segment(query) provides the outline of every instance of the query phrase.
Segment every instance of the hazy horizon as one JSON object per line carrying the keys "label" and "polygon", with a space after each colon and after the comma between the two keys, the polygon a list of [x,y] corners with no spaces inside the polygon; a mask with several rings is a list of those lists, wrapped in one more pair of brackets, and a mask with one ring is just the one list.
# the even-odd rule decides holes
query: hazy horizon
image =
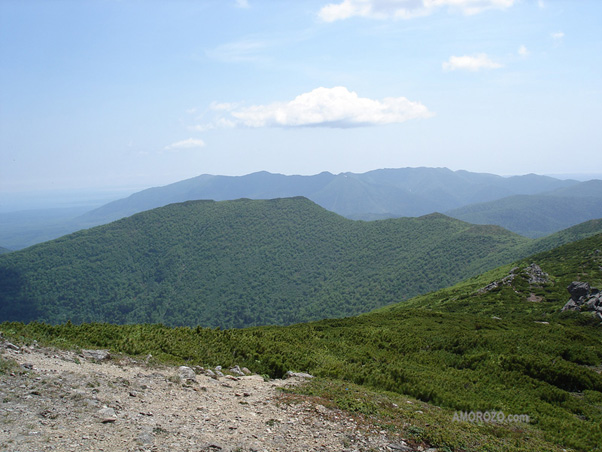
{"label": "hazy horizon", "polygon": [[[123,198],[140,191],[155,187],[160,187],[181,181],[185,178],[164,184],[158,184],[124,187],[93,187],[84,190],[68,189],[51,189],[34,191],[14,192],[6,192],[0,193],[0,213],[6,213],[30,210],[61,209],[74,209],[86,207],[92,209],[113,201]],[[570,179],[582,182],[595,179],[602,179],[602,174],[588,173],[577,173],[573,174],[541,174],[539,175],[564,180]],[[504,177],[522,176],[527,174],[495,174]],[[377,170],[383,168],[375,168],[365,172]],[[231,176],[222,174],[215,174],[221,176]],[[308,176],[320,173],[303,175]],[[253,173],[247,173],[242,176]]]}
{"label": "hazy horizon", "polygon": [[149,2],[101,0],[80,1],[0,1],[0,56],[3,62],[0,84],[0,194],[136,190],[164,185],[203,174],[243,175],[263,170],[280,174],[361,173],[380,168],[437,167],[496,174],[560,174],[585,172],[602,175],[602,88],[601,1],[444,0],[440,2],[389,0],[314,0],[295,2],[244,0],[189,2]]}

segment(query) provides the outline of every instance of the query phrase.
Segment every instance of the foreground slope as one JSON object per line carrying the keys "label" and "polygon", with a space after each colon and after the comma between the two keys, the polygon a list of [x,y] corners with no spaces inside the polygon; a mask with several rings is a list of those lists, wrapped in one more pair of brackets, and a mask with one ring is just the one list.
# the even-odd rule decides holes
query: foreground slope
{"label": "foreground slope", "polygon": [[101,321],[120,323],[160,322],[170,325],[191,325],[238,327],[267,324],[286,324],[323,318],[353,315],[443,287],[513,259],[530,240],[494,226],[476,226],[436,214],[418,218],[406,218],[367,222],[349,220],[325,210],[304,197],[263,201],[240,200],[219,202],[197,201],[171,205],[146,212],[103,226],[83,231],[0,257],[0,319],[86,322]]}
{"label": "foreground slope", "polygon": [[[600,321],[587,312],[560,312],[568,297],[566,286],[574,280],[586,281],[596,288],[602,288],[602,235],[598,234],[475,277],[455,286],[357,317],[281,327],[265,327],[236,330],[170,328],[160,325],[122,325],[94,324],[53,326],[41,324],[2,324],[2,331],[11,336],[51,343],[83,347],[106,347],[116,351],[145,356],[150,353],[156,358],[206,366],[246,366],[255,372],[278,377],[289,369],[307,371],[323,378],[302,389],[304,393],[330,399],[333,404],[355,413],[377,416],[383,427],[443,449],[474,451],[526,451],[559,450],[600,451],[602,443],[602,341]],[[520,422],[495,422],[470,425],[452,420],[458,411],[495,412],[495,416],[523,415]],[[533,283],[528,270],[535,262],[546,275]],[[511,273],[517,276],[493,287],[492,282],[503,280]],[[381,391],[381,395],[367,395],[367,388]],[[394,393],[417,399],[423,403],[397,397]]]}
{"label": "foreground slope", "polygon": [[23,347],[20,351],[5,347],[0,339],[0,377],[2,381],[2,422],[11,427],[0,432],[0,451],[74,450],[97,451],[145,451],[246,452],[267,450],[274,452],[341,450],[351,443],[361,450],[381,451],[400,443],[399,434],[379,435],[379,430],[362,425],[361,419],[352,419],[338,410],[328,410],[306,397],[303,403],[287,404],[281,388],[301,383],[298,379],[267,381],[258,375],[216,380],[201,374],[180,384],[178,368],[134,361],[128,358],[109,360],[100,363],[74,352],[38,347]]}

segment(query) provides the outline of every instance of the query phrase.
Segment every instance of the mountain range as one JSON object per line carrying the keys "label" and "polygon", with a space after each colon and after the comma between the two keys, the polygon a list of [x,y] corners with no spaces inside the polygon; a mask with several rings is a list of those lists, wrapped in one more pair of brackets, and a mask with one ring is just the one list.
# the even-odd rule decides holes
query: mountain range
{"label": "mountain range", "polygon": [[146,189],[96,208],[52,209],[5,213],[0,214],[0,245],[12,249],[20,249],[79,230],[103,224],[147,210],[172,203],[195,200],[271,199],[285,197],[305,196],[326,209],[351,219],[369,220],[402,217],[413,217],[438,212],[473,223],[498,225],[531,238],[541,237],[588,220],[602,217],[602,195],[599,180],[581,182],[531,174],[521,176],[503,177],[492,174],[455,171],[444,168],[402,168],[398,169],[382,169],[359,174],[353,173],[333,174],[326,172],[310,176],[291,176],[261,172],[240,176],[203,175],[164,186]]}
{"label": "mountain range", "polygon": [[62,322],[163,323],[169,325],[240,327],[269,324],[287,324],[324,318],[355,315],[395,302],[444,287],[539,250],[554,247],[573,237],[588,236],[602,230],[602,221],[593,221],[539,241],[526,238],[497,226],[471,224],[439,214],[373,221],[351,220],[326,210],[304,197],[268,200],[188,201],[150,210],[110,223],[0,256],[0,320]]}
{"label": "mountain range", "polygon": [[399,169],[382,169],[359,174],[343,173],[336,175],[326,172],[311,176],[291,176],[261,172],[239,177],[203,175],[165,186],[147,189],[120,200],[114,201],[83,215],[81,219],[93,222],[108,222],[139,212],[171,203],[197,199],[226,200],[242,198],[259,199],[304,196],[326,209],[352,219],[367,219],[420,216],[435,212],[442,212],[470,204],[485,202],[517,194],[530,195],[578,185],[576,181],[555,179],[550,177],[533,175],[503,177],[491,174],[454,171],[444,168],[403,168]]}

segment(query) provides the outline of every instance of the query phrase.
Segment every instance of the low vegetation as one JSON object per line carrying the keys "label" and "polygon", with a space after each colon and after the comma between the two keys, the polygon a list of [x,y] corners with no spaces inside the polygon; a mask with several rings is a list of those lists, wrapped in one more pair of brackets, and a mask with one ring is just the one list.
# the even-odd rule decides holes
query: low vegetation
{"label": "low vegetation", "polygon": [[[279,378],[288,370],[307,371],[322,378],[306,390],[328,396],[344,408],[369,415],[380,409],[358,397],[340,397],[342,387],[373,391],[385,397],[390,393],[412,398],[426,404],[429,414],[440,408],[442,417],[415,415],[414,434],[448,450],[530,450],[551,450],[549,444],[585,451],[601,450],[602,438],[602,339],[599,321],[586,312],[559,312],[568,298],[566,287],[572,280],[584,280],[596,287],[602,287],[602,234],[518,261],[513,281],[488,290],[481,290],[495,280],[501,280],[508,275],[511,265],[468,280],[456,286],[357,317],[327,320],[284,327],[261,327],[238,330],[181,327],[171,328],[161,325],[65,324],[61,325],[5,323],[0,326],[5,335],[23,341],[32,341],[69,347],[101,347],[133,355],[145,356],[150,353],[156,359],[168,362],[227,366],[236,364],[247,367],[257,373]],[[503,426],[486,423],[480,426],[453,427],[451,417],[455,412],[501,412],[507,415],[528,415],[529,423]],[[545,282],[529,283],[527,268],[534,261],[547,275]],[[387,428],[398,428],[394,419]]]}

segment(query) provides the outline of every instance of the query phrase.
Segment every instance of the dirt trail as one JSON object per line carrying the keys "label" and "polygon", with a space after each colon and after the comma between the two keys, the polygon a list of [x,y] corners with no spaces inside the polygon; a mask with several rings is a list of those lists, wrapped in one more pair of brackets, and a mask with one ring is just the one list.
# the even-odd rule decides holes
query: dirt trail
{"label": "dirt trail", "polygon": [[257,375],[238,377],[227,376],[214,379],[204,375],[195,375],[195,381],[181,381],[176,367],[146,365],[126,358],[97,362],[71,352],[35,347],[10,347],[5,343],[0,348],[2,358],[16,361],[19,365],[0,376],[0,450],[14,452],[49,451],[338,451],[412,451],[401,439],[388,436],[383,432],[371,431],[344,412],[328,409],[307,399],[295,404],[282,403],[281,386],[302,383],[300,378],[268,381]]}

